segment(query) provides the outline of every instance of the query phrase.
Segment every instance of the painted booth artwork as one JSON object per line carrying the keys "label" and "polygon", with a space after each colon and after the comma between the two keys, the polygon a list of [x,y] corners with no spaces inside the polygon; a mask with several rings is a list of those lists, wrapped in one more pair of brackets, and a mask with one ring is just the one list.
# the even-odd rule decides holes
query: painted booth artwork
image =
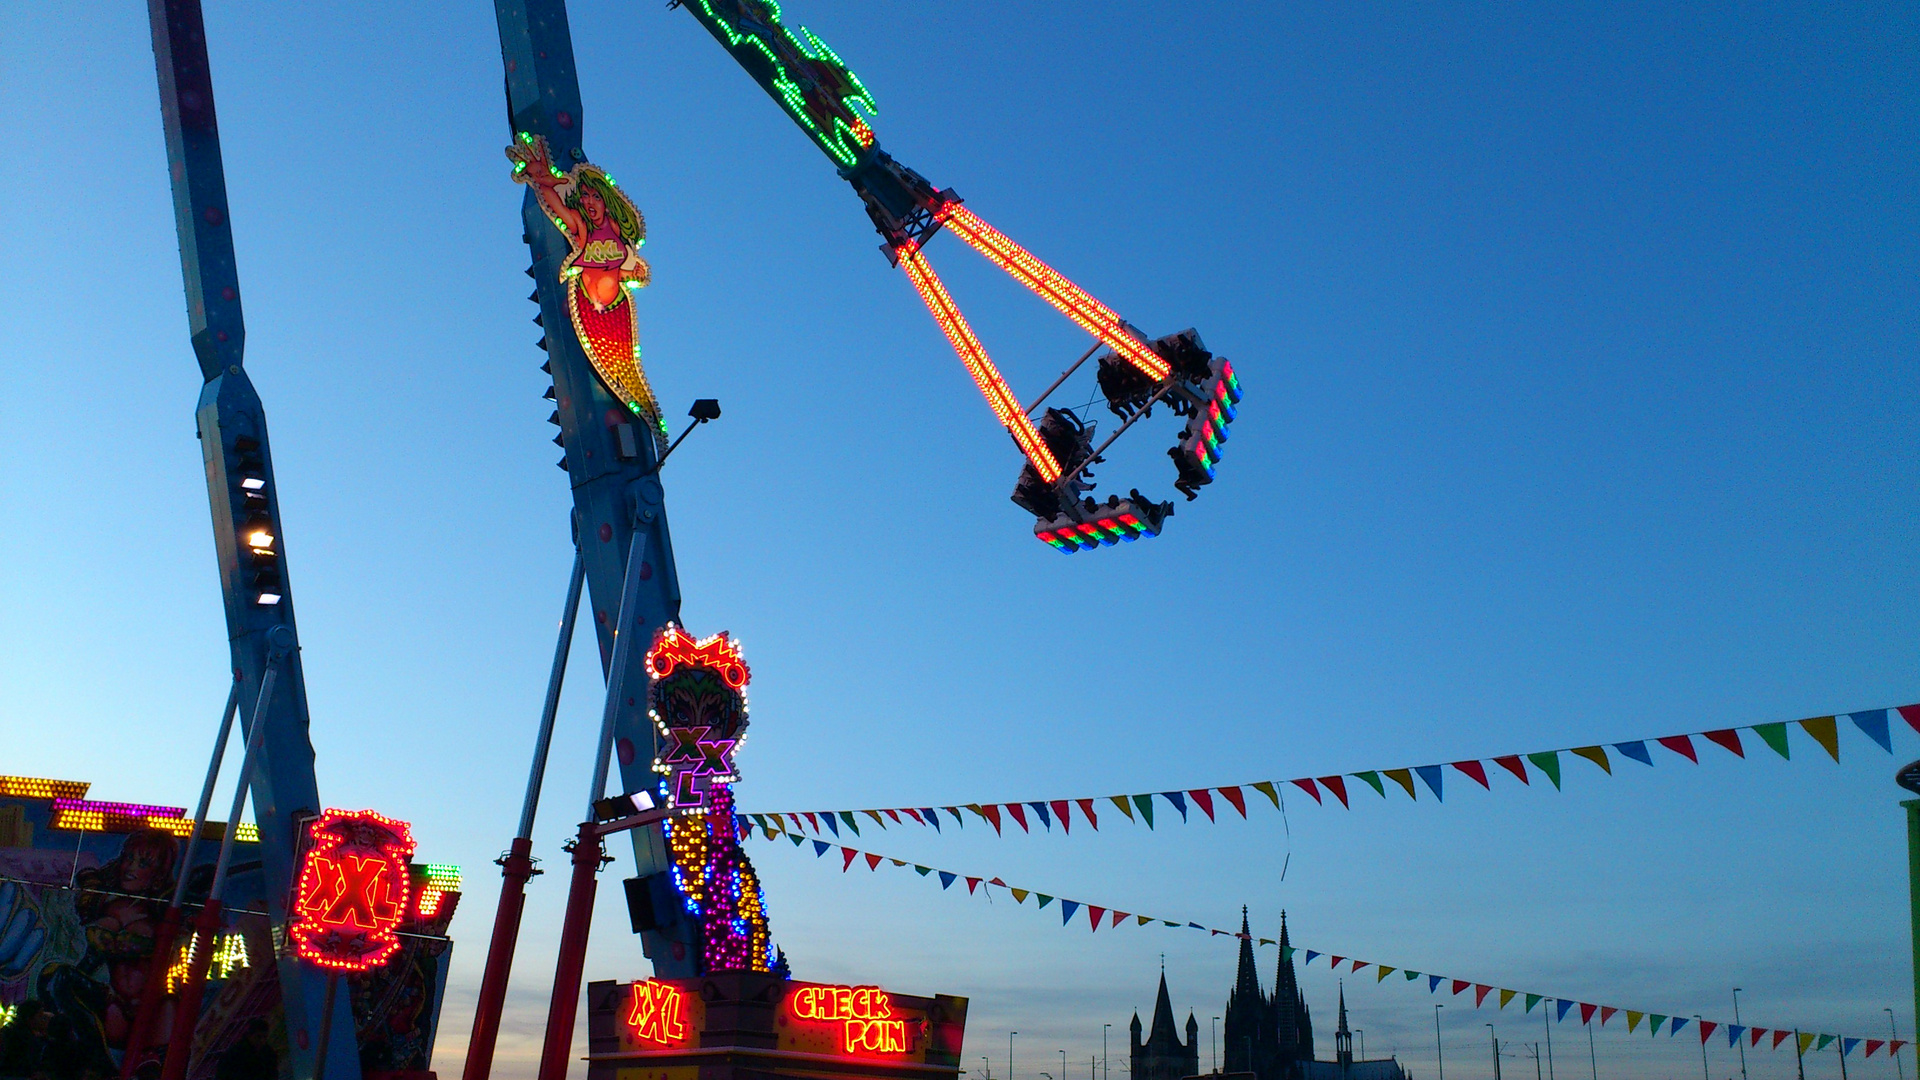
{"label": "painted booth artwork", "polygon": [[[108,1080],[119,1076],[132,1023],[144,997],[160,993],[155,1037],[163,1041],[171,1029],[173,996],[186,976],[185,933],[176,942],[177,957],[160,985],[149,985],[148,972],[157,933],[180,876],[186,874],[189,921],[210,887],[222,825],[208,824],[191,867],[181,866],[191,822],[179,808],[137,807],[17,794],[29,785],[61,784],[84,792],[85,784],[0,777],[0,1078],[28,1080]],[[224,899],[227,923],[214,939],[188,1080],[291,1080],[273,942],[266,917],[258,846],[245,826],[235,848]],[[443,934],[459,895],[453,868],[413,867],[422,892],[400,949],[385,969],[348,981],[359,1033],[363,1074],[427,1070],[450,944]],[[164,1043],[133,1064],[136,1077],[158,1077]]]}
{"label": "painted booth artwork", "polygon": [[505,152],[513,164],[513,180],[528,185],[543,211],[568,240],[571,250],[560,268],[568,314],[580,344],[606,389],[640,419],[655,439],[657,452],[664,453],[667,435],[663,417],[641,365],[637,313],[631,292],[649,284],[650,270],[639,249],[645,244],[645,220],[639,210],[602,169],[584,162],[563,173],[554,165],[544,137],[523,133]]}

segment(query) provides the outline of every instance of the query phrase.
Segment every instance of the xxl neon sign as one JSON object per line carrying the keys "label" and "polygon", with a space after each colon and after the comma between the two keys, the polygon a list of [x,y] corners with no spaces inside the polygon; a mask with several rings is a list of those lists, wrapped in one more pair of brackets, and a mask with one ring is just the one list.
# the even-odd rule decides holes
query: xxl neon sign
{"label": "xxl neon sign", "polygon": [[408,908],[409,877],[408,860],[415,848],[408,825],[370,811],[348,812],[329,809],[309,826],[313,845],[303,861],[290,931],[298,955],[309,962],[338,971],[360,973],[386,963],[401,945],[395,931]]}
{"label": "xxl neon sign", "polygon": [[656,980],[633,983],[626,1023],[635,1040],[665,1046],[679,1046],[687,1038],[686,1011],[686,996],[683,990]]}
{"label": "xxl neon sign", "polygon": [[874,986],[804,986],[795,991],[789,999],[790,1010],[797,1020],[841,1025],[841,1048],[844,1053],[908,1053],[912,1048],[912,1035],[918,1024],[909,1027],[909,1021],[895,1016],[887,993]]}

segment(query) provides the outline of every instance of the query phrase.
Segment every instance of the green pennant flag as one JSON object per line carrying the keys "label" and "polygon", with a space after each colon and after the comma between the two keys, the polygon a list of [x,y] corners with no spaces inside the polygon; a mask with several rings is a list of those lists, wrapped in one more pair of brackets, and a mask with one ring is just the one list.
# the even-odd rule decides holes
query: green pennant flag
{"label": "green pennant flag", "polygon": [[1153,829],[1153,804],[1151,795],[1136,795],[1132,797],[1135,804],[1139,809],[1141,817],[1149,828]]}
{"label": "green pennant flag", "polygon": [[1751,728],[1764,742],[1784,759],[1790,759],[1790,751],[1788,740],[1786,722],[1755,725]]}
{"label": "green pennant flag", "polygon": [[786,834],[796,847],[802,846],[805,842],[806,838],[802,835],[798,833]]}
{"label": "green pennant flag", "polygon": [[1377,771],[1364,772],[1349,774],[1366,783],[1384,798],[1385,795],[1383,781]]}
{"label": "green pennant flag", "polygon": [[1836,1036],[1828,1034],[1823,1034],[1818,1037],[1818,1041],[1814,1048],[1817,1051],[1822,1050],[1828,1045],[1833,1042]]}
{"label": "green pennant flag", "polygon": [[1290,963],[1294,955],[1299,951],[1296,947],[1288,946],[1281,946],[1282,961],[1286,963]]}
{"label": "green pennant flag", "polygon": [[1037,908],[1044,908],[1055,898],[1049,895],[1034,893],[1037,900]]}
{"label": "green pennant flag", "polygon": [[853,831],[856,836],[859,835],[859,829],[852,812],[842,811],[838,815],[845,824]]}
{"label": "green pennant flag", "polygon": [[1525,995],[1525,1012],[1530,1013],[1531,1009],[1537,1005],[1543,998],[1543,995],[1529,993]]}
{"label": "green pennant flag", "polygon": [[932,868],[926,866],[915,864],[913,868],[917,874],[924,877],[931,873]]}
{"label": "green pennant flag", "polygon": [[1557,751],[1526,754],[1528,760],[1537,768],[1550,779],[1557,791],[1561,788],[1561,770]]}
{"label": "green pennant flag", "polygon": [[1421,972],[1409,969],[1404,972],[1404,976],[1407,981],[1414,981],[1421,977]]}
{"label": "green pennant flag", "polygon": [[1650,1034],[1657,1035],[1663,1023],[1667,1018],[1665,1014],[1649,1014],[1650,1022]]}

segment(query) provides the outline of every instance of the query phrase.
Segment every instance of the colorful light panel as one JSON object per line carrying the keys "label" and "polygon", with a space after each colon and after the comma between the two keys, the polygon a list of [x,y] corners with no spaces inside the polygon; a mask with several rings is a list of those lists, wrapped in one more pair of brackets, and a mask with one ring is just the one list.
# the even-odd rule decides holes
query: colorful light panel
{"label": "colorful light panel", "polygon": [[1006,384],[968,324],[917,246],[910,244],[897,250],[900,262],[926,305],[997,417],[1012,435],[1043,481],[1049,484],[1058,482],[1063,470]]}
{"label": "colorful light panel", "polygon": [[1009,238],[1003,235],[958,203],[947,203],[936,213],[939,219],[971,246],[1157,382],[1164,382],[1171,373],[1171,366],[1129,332],[1118,315]]}
{"label": "colorful light panel", "polygon": [[83,798],[91,785],[87,782],[72,781],[0,775],[0,796],[19,798],[52,799],[58,798],[73,799]]}
{"label": "colorful light panel", "polygon": [[1214,479],[1217,465],[1221,458],[1221,444],[1228,440],[1230,432],[1229,426],[1238,413],[1236,407],[1242,398],[1242,391],[1229,363],[1223,359],[1218,362],[1217,373],[1210,395],[1189,419],[1180,447],[1187,460],[1181,463],[1182,473],[1188,475],[1196,483],[1200,482],[1194,472],[1204,473],[1207,481]]}
{"label": "colorful light panel", "polygon": [[1036,532],[1036,537],[1064,553],[1072,553],[1102,546],[1110,546],[1117,542],[1131,542],[1140,538],[1157,536],[1158,530],[1131,513],[1123,513],[1112,516],[1100,517],[1091,522],[1077,523],[1065,526],[1044,527]]}
{"label": "colorful light panel", "polygon": [[462,883],[461,869],[457,866],[444,864],[416,864],[411,867],[416,897],[415,916],[422,919],[431,919],[439,912],[441,901],[445,895],[460,893]]}
{"label": "colorful light panel", "polygon": [[694,0],[686,6],[731,50],[744,47],[770,67],[769,89],[788,113],[840,166],[852,166],[873,142],[872,132],[855,110],[855,105],[871,116],[878,110],[869,92],[832,49],[804,26],[797,35],[783,25],[779,4],[773,0],[758,0],[751,4],[737,2],[716,4],[713,0]]}
{"label": "colorful light panel", "polygon": [[408,860],[415,848],[408,824],[368,811],[351,812],[328,809],[309,826],[313,845],[304,858],[289,933],[301,958],[328,969],[360,973],[386,963],[401,944],[394,932],[408,908]]}

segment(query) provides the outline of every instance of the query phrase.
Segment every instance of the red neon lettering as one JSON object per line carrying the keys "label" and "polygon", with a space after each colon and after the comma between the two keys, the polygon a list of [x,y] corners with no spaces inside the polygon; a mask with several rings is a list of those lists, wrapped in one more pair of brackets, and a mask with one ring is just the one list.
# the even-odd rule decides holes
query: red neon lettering
{"label": "red neon lettering", "polygon": [[678,989],[655,980],[633,983],[630,1008],[626,1023],[637,1040],[662,1045],[675,1045],[684,1040],[687,1033],[684,1018],[684,993]]}
{"label": "red neon lettering", "polygon": [[892,1017],[889,995],[877,987],[807,986],[796,990],[791,1000],[791,1007],[795,1017],[804,1020],[828,1022],[862,1022],[886,1020]]}
{"label": "red neon lettering", "polygon": [[314,877],[309,895],[302,898],[302,913],[325,926],[372,930],[394,925],[399,919],[399,906],[382,882],[391,865],[382,857],[345,854],[338,859],[316,854],[311,861]]}
{"label": "red neon lettering", "polygon": [[844,1034],[844,1050],[848,1053],[905,1053],[908,1049],[905,1020],[866,1020],[850,1019],[845,1021]]}

